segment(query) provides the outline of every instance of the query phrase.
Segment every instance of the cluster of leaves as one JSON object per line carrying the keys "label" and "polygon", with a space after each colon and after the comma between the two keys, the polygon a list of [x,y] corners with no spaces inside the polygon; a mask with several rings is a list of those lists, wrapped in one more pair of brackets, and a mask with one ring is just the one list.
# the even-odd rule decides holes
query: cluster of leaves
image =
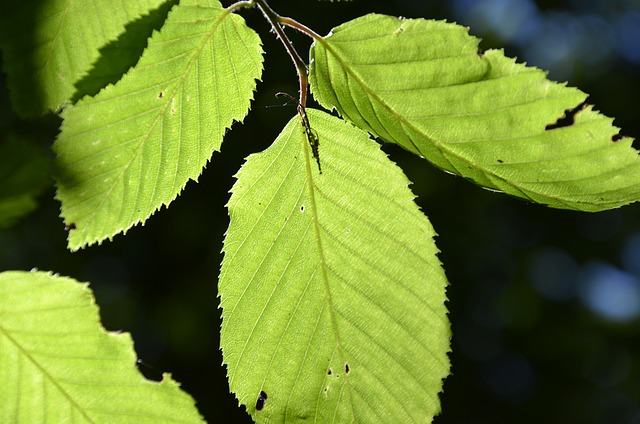
{"label": "cluster of leaves", "polygon": [[[257,5],[289,48],[283,25],[302,31],[315,39],[309,54],[308,80],[316,102],[342,118],[305,106],[307,69],[301,70],[301,100],[297,111],[268,150],[250,156],[238,173],[228,206],[230,217],[218,290],[223,316],[221,343],[231,389],[256,421],[385,422],[425,422],[438,413],[442,380],[449,372],[449,324],[446,314],[446,280],[433,239],[435,231],[415,204],[405,176],[370,136],[399,145],[441,168],[493,190],[557,208],[592,211],[615,208],[640,199],[640,161],[630,138],[621,135],[610,119],[593,110],[582,91],[546,80],[545,72],[517,63],[496,50],[481,52],[466,28],[451,23],[371,14],[340,25],[323,38],[295,21],[276,15],[264,1],[245,1],[224,8],[218,0],[183,0],[178,3],[153,0],[85,4],[59,0],[28,7],[15,3],[3,14],[0,41],[15,110],[25,115],[62,110],[63,126],[54,146],[57,191],[71,251],[104,241],[144,221],[178,195],[188,181],[197,179],[214,151],[219,151],[227,129],[247,115],[263,62],[261,40],[237,12]],[[98,327],[96,310],[86,286],[45,273],[9,272],[0,274],[0,347],[1,377],[0,412],[18,422],[82,418],[100,423],[117,414],[119,420],[200,421],[192,402],[169,377],[157,385],[135,374],[135,358],[127,336],[108,334]],[[0,224],[27,211],[44,178],[23,178],[29,184],[12,183],[21,173],[0,171]],[[157,28],[142,51],[121,41],[142,25]],[[14,144],[4,145],[0,162],[15,161]],[[144,21],[150,12],[163,9],[171,12],[159,22]],[[16,28],[35,28],[25,38]]]}

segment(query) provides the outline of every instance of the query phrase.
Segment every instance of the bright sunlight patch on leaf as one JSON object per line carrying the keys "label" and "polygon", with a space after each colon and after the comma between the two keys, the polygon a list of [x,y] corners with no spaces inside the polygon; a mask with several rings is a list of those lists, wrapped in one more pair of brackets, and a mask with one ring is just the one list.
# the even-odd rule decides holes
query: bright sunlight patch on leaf
{"label": "bright sunlight patch on leaf", "polygon": [[298,116],[291,120],[271,147],[262,153],[251,155],[238,174],[228,206],[231,220],[224,246],[225,255],[219,285],[223,315],[221,343],[231,389],[257,422],[319,422],[326,423],[361,422],[428,422],[440,410],[438,395],[449,369],[448,353],[450,333],[445,304],[446,278],[439,262],[430,223],[415,204],[405,176],[364,132],[321,111],[307,110],[312,130],[319,136],[320,175]]}
{"label": "bright sunlight patch on leaf", "polygon": [[48,422],[55,423],[202,423],[191,397],[179,389],[179,385],[166,373],[160,383],[146,380],[136,368],[136,357],[129,334],[109,333],[100,326],[97,308],[92,295],[86,284],[80,284],[71,279],[40,272],[14,272],[0,273],[0,401],[0,414],[3,422],[28,424]]}
{"label": "bright sunlight patch on leaf", "polygon": [[89,244],[101,241],[144,221],[161,206],[169,204],[183,188],[189,179],[196,179],[214,151],[219,151],[224,134],[234,121],[242,120],[248,111],[255,87],[262,70],[262,51],[258,35],[246,25],[242,18],[225,10],[217,0],[184,0],[172,10],[160,32],[155,33],[138,64],[116,84],[103,90],[94,98],[86,98],[64,111],[62,131],[54,146],[57,157],[57,198],[62,201],[62,217],[70,228],[69,247],[74,250]]}
{"label": "bright sunlight patch on leaf", "polygon": [[629,138],[620,136],[611,119],[596,112],[583,103],[587,96],[579,90],[547,80],[543,71],[517,63],[494,50],[479,54],[477,39],[468,35],[467,29],[455,24],[420,19],[410,20],[372,14],[359,18],[335,28],[330,35],[315,42],[311,52],[312,61],[310,81],[314,95],[323,106],[337,109],[341,115],[375,135],[424,157],[439,167],[470,179],[483,186],[536,202],[559,208],[593,211],[615,208],[640,199],[640,159]]}

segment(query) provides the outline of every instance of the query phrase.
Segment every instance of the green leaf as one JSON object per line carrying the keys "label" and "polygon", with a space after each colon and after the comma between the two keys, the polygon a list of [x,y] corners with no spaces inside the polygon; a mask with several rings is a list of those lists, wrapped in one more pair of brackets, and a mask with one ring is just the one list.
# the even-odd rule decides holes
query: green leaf
{"label": "green leaf", "polygon": [[110,84],[115,84],[131,68],[137,63],[147,46],[148,40],[154,32],[160,30],[172,8],[180,2],[176,0],[169,0],[156,9],[134,21],[127,24],[124,33],[116,40],[107,44],[99,50],[100,56],[98,60],[94,62],[91,70],[75,83],[76,90],[69,103],[74,104],[85,96],[95,96],[102,89]]}
{"label": "green leaf", "polygon": [[99,56],[98,49],[116,38],[124,31],[125,25],[162,4],[163,0],[131,0],[116,2],[108,0],[97,0],[90,3],[68,0],[34,0],[26,1],[4,2],[0,9],[0,43],[4,57],[4,65],[15,110],[24,115],[35,115],[59,108],[72,97],[75,90],[74,85],[90,68]]}
{"label": "green leaf", "polygon": [[0,145],[0,229],[8,227],[18,219],[36,208],[37,204],[35,198],[50,182],[50,161],[43,150],[34,145],[30,140],[24,138],[19,140],[9,135],[8,140]]}
{"label": "green leaf", "polygon": [[231,220],[224,246],[225,255],[219,285],[223,315],[221,343],[231,389],[257,422],[428,422],[439,410],[438,394],[449,369],[448,356],[450,331],[444,303],[446,279],[438,259],[431,224],[414,203],[407,178],[363,131],[323,112],[308,109],[310,125],[319,138],[320,175],[298,117],[292,119],[271,147],[262,153],[251,155],[240,171],[228,206]]}
{"label": "green leaf", "polygon": [[146,380],[136,368],[136,358],[129,333],[108,333],[100,326],[98,312],[91,292],[86,284],[80,284],[71,279],[40,272],[12,272],[0,273],[0,374],[0,414],[4,422],[19,423],[62,422],[113,423],[202,423],[191,397],[179,389],[179,385],[166,373],[160,383]]}
{"label": "green leaf", "polygon": [[67,226],[76,228],[70,232],[69,247],[73,250],[111,237],[146,219],[156,210],[172,201],[190,179],[196,179],[214,151],[219,151],[224,134],[234,121],[243,119],[248,110],[252,94],[262,70],[262,52],[258,35],[246,25],[242,18],[225,10],[216,0],[185,0],[171,11],[163,28],[150,39],[149,46],[136,66],[117,83],[104,89],[95,98],[86,98],[65,110],[62,131],[54,146],[58,168],[58,197],[62,202],[62,214]]}
{"label": "green leaf", "polygon": [[[615,208],[640,199],[640,160],[630,138],[620,136],[611,119],[592,110],[592,106],[582,105],[587,96],[579,90],[549,81],[543,71],[525,66],[505,57],[501,51],[478,52],[478,40],[468,35],[466,28],[450,23],[422,20],[407,20],[381,15],[368,15],[335,28],[327,38],[317,40],[312,47],[310,81],[314,95],[324,107],[333,108],[356,125],[389,142],[396,143],[416,154],[423,156],[440,168],[468,178],[483,186],[554,207],[590,211]],[[565,115],[567,123],[558,120]]]}

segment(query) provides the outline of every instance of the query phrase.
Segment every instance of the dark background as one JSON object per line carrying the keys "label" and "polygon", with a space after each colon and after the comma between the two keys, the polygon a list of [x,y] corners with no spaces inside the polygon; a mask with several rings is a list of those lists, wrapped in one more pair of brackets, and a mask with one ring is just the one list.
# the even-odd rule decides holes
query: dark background
{"label": "dark background", "polygon": [[[583,423],[640,424],[640,204],[602,213],[588,214],[550,209],[493,193],[436,170],[425,162],[389,145],[384,148],[411,178],[418,202],[440,235],[436,240],[451,284],[448,293],[453,334],[452,373],[441,396],[443,411],[435,423]],[[92,283],[106,329],[131,331],[144,373],[155,380],[168,370],[196,400],[201,412],[209,422],[252,422],[229,393],[218,345],[220,321],[216,291],[223,237],[228,221],[225,207],[234,174],[248,154],[265,149],[296,110],[273,97],[278,90],[296,94],[297,80],[293,66],[257,10],[241,10],[241,15],[260,33],[266,53],[265,71],[249,116],[226,136],[221,153],[216,153],[198,183],[191,182],[170,208],[157,212],[144,227],[136,227],[111,241],[74,254],[66,251],[66,237],[52,185],[39,198],[40,208],[9,230],[0,231],[0,270],[40,268]],[[343,22],[369,12],[455,21],[471,27],[471,33],[484,39],[482,48],[504,47],[508,55],[549,70],[550,78],[577,86],[591,95],[588,101],[605,114],[615,117],[624,134],[640,139],[640,0],[610,0],[536,1],[526,0],[392,1],[354,0],[349,3],[271,0],[271,7],[323,34]],[[60,121],[55,115],[26,120],[17,118],[10,108],[4,81],[0,87],[0,130],[51,147]],[[303,37],[290,33],[303,57],[310,42]]]}

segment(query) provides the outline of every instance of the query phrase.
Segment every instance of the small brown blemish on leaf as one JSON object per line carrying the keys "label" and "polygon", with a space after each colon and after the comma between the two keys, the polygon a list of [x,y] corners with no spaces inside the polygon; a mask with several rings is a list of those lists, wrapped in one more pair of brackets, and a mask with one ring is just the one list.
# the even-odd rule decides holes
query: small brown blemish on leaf
{"label": "small brown blemish on leaf", "polygon": [[587,103],[582,101],[579,105],[572,109],[568,109],[564,112],[563,116],[558,119],[555,123],[549,124],[544,128],[547,130],[551,130],[570,126],[574,124],[577,113],[581,111],[587,107]]}
{"label": "small brown blemish on leaf", "polygon": [[265,403],[267,399],[267,395],[266,392],[262,391],[261,391],[258,396],[256,403],[256,409],[257,411],[261,411],[264,407]]}
{"label": "small brown blemish on leaf", "polygon": [[394,31],[393,35],[396,36],[397,36],[405,31],[403,27],[400,27]]}
{"label": "small brown blemish on leaf", "polygon": [[328,387],[325,387],[324,390],[325,393],[329,392],[328,391]]}
{"label": "small brown blemish on leaf", "polygon": [[172,99],[171,104],[171,114],[175,114],[175,99],[176,98]]}
{"label": "small brown blemish on leaf", "polygon": [[501,159],[497,159],[497,162],[499,163],[503,163],[505,162]]}
{"label": "small brown blemish on leaf", "polygon": [[71,223],[67,225],[65,225],[64,229],[67,233],[68,232],[72,230],[75,230],[77,227],[75,223]]}

